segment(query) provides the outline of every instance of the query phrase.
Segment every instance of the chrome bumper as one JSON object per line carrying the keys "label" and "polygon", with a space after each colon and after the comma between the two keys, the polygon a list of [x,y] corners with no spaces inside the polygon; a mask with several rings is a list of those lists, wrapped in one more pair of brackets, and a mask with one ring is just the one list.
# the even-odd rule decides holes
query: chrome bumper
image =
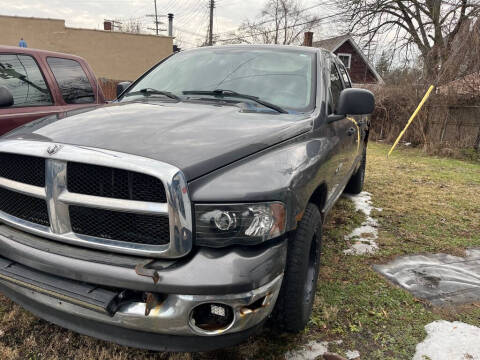
{"label": "chrome bumper", "polygon": [[[224,295],[179,295],[169,294],[164,301],[157,305],[146,316],[146,303],[129,303],[119,308],[113,316],[102,314],[49,296],[4,280],[0,280],[0,284],[12,292],[22,296],[32,303],[41,305],[57,312],[62,312],[71,316],[102,323],[112,326],[159,334],[178,335],[188,335],[213,336],[240,332],[261,323],[272,311],[277,299],[283,278],[283,274],[277,277],[272,281],[261,287],[245,293]],[[233,307],[234,318],[231,324],[225,329],[208,332],[196,327],[191,319],[191,312],[198,305],[211,302],[224,304]],[[253,310],[245,307],[264,297],[262,305]]]}

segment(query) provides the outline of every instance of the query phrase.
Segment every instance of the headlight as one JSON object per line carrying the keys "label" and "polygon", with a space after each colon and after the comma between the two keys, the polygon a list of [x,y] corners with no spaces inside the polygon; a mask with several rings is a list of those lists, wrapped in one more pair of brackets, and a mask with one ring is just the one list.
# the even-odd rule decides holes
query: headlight
{"label": "headlight", "polygon": [[195,205],[196,232],[196,244],[214,247],[221,247],[234,244],[251,245],[260,243],[267,240],[280,236],[285,232],[286,220],[286,212],[284,204],[280,202],[270,202],[266,203],[239,204],[225,205]]}

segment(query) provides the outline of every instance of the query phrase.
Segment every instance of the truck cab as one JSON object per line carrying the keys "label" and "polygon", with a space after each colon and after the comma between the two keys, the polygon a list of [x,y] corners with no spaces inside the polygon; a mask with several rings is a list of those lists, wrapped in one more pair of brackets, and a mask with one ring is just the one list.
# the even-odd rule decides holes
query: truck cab
{"label": "truck cab", "polygon": [[0,46],[0,135],[5,133],[17,127],[42,117],[55,114],[60,115],[68,111],[105,103],[104,95],[91,68],[83,58],[66,54],[40,50],[16,47]]}

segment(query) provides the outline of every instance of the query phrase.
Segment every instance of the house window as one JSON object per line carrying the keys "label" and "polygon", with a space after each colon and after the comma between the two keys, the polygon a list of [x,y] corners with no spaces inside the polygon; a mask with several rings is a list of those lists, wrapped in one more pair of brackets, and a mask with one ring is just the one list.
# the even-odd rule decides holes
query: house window
{"label": "house window", "polygon": [[350,69],[351,63],[351,54],[338,53],[338,57],[343,63],[347,69]]}

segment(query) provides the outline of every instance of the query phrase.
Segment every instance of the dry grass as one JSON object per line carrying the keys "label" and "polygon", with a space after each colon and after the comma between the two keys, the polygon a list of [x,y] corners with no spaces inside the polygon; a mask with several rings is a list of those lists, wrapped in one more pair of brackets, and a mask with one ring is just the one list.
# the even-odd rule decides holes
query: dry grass
{"label": "dry grass", "polygon": [[343,238],[364,219],[362,214],[355,212],[350,201],[342,197],[329,216],[325,229],[322,266],[315,305],[310,325],[303,333],[296,335],[275,335],[268,331],[238,346],[210,353],[194,354],[179,354],[157,353],[127,348],[80,335],[38,319],[0,295],[0,359],[142,359],[280,359],[286,351],[312,340],[343,340],[342,345],[336,345],[331,349],[340,353],[354,349],[360,350],[363,359],[411,359],[416,344],[425,338],[424,326],[435,319],[458,320],[480,326],[480,307],[475,305],[446,309],[434,309],[413,297],[409,293],[390,284],[372,269],[371,265],[384,262],[395,256],[423,252],[446,252],[460,255],[469,246],[480,246],[480,165],[446,158],[428,157],[418,150],[401,148],[387,161],[387,146],[372,143],[369,148],[366,190],[370,192],[375,206],[383,208],[382,212],[373,213],[380,223],[378,243],[381,249],[376,255],[359,257],[342,255],[348,245]]}

